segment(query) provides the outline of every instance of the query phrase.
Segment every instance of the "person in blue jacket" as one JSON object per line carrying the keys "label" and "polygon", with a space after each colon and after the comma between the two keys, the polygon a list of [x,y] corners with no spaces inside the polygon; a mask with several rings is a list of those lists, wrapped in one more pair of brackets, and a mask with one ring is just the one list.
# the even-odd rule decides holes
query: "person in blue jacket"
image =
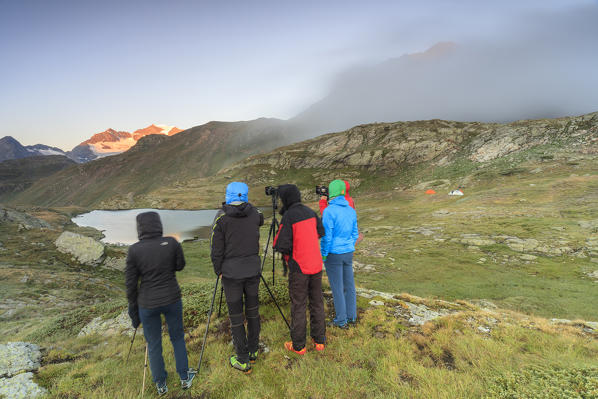
{"label": "person in blue jacket", "polygon": [[333,180],[329,186],[329,193],[330,199],[328,207],[323,211],[322,222],[326,233],[321,240],[321,253],[325,264],[325,268],[332,291],[336,316],[333,321],[333,325],[344,329],[356,323],[357,318],[356,295],[353,272],[352,261],[355,244],[359,236],[356,213],[345,198],[346,188],[344,181],[340,180]]}

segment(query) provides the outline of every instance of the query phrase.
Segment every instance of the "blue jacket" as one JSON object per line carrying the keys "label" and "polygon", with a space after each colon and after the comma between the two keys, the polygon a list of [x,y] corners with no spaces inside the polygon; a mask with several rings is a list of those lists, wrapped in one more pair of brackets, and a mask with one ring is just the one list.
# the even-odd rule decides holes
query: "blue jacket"
{"label": "blue jacket", "polygon": [[341,254],[355,251],[355,243],[358,237],[358,233],[357,218],[355,210],[351,207],[346,199],[342,195],[330,200],[328,207],[324,211],[322,217],[322,222],[325,230],[325,234],[320,243],[322,256],[326,256],[330,253]]}

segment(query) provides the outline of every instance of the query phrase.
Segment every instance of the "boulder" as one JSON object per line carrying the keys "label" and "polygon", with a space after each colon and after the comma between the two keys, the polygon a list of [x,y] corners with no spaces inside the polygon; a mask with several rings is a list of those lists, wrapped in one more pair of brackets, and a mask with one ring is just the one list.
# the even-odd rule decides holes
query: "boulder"
{"label": "boulder", "polygon": [[80,263],[91,266],[96,266],[101,263],[104,257],[104,245],[97,241],[89,237],[67,231],[64,231],[55,242],[56,247],[60,252],[69,254],[74,256]]}
{"label": "boulder", "polygon": [[[96,317],[79,331],[78,337],[82,337],[93,334],[96,334],[104,336],[119,335],[131,335],[134,333],[134,329],[132,328],[131,321],[126,310],[114,318],[108,319],[102,319],[102,317]],[[142,333],[141,328],[138,333],[138,334]]]}
{"label": "boulder", "polygon": [[19,225],[20,230],[27,230],[31,228],[51,228],[51,225],[47,222],[43,220],[39,219],[28,214],[11,209],[5,208],[0,207],[0,223],[14,223]]}
{"label": "boulder", "polygon": [[408,302],[404,302],[407,307],[406,310],[403,306],[399,306],[395,308],[397,315],[404,317],[408,319],[409,324],[416,326],[417,325],[423,325],[427,322],[451,314],[452,312],[446,309],[441,309],[433,310],[422,304],[416,304]]}
{"label": "boulder", "polygon": [[46,394],[46,390],[38,386],[33,380],[33,373],[27,372],[15,376],[11,378],[0,378],[0,397],[8,399],[28,399],[41,397]]}
{"label": "boulder", "polygon": [[14,376],[22,372],[33,371],[37,370],[40,366],[41,353],[40,352],[39,346],[30,343],[20,342],[9,342],[6,344],[0,344],[0,377],[2,378]]}
{"label": "boulder", "polygon": [[534,239],[522,239],[515,237],[511,237],[506,240],[507,246],[512,250],[517,252],[521,252],[534,251],[539,246],[539,242]]}
{"label": "boulder", "polygon": [[496,244],[496,242],[490,239],[483,238],[467,237],[465,238],[461,238],[460,241],[463,244],[471,246],[485,246],[492,245]]}
{"label": "boulder", "polygon": [[126,265],[126,258],[107,257],[103,263],[103,267],[120,271],[124,272]]}

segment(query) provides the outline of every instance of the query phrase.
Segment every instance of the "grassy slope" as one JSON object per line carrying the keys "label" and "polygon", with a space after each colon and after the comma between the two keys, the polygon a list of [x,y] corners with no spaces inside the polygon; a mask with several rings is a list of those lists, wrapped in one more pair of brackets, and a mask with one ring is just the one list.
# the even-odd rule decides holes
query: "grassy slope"
{"label": "grassy slope", "polygon": [[[595,229],[583,227],[579,222],[598,219],[597,199],[598,177],[595,155],[590,148],[572,148],[561,143],[545,145],[480,165],[462,159],[443,167],[422,165],[391,176],[350,169],[335,171],[360,182],[355,192],[360,227],[367,237],[355,253],[357,262],[375,267],[375,272],[356,271],[357,285],[389,292],[406,292],[423,297],[451,300],[490,300],[500,308],[492,312],[469,306],[461,313],[429,323],[422,328],[410,328],[393,316],[390,308],[372,308],[364,298],[359,300],[361,324],[349,332],[328,331],[329,344],[325,353],[308,352],[304,359],[283,352],[282,343],[288,338],[282,321],[271,304],[262,306],[262,341],[270,348],[250,376],[239,375],[224,363],[232,349],[225,318],[213,322],[201,376],[192,391],[192,397],[403,397],[407,398],[544,397],[596,397],[598,388],[595,369],[598,346],[596,336],[577,327],[555,327],[541,317],[597,320],[598,296],[595,282],[585,274],[598,269],[586,240],[597,237]],[[56,311],[44,316],[26,309],[24,317],[1,325],[6,340],[32,339],[54,349],[47,354],[37,380],[52,391],[51,397],[138,397],[142,376],[143,344],[138,340],[129,366],[122,362],[129,344],[126,337],[73,339],[72,333],[96,314],[113,314],[123,295],[94,286],[87,289],[117,300],[91,306],[60,320],[66,328],[56,329]],[[234,178],[251,182],[251,200],[266,206],[269,199],[263,195],[263,185],[296,182],[307,193],[314,184],[325,180],[318,170],[292,169],[272,176],[268,167],[259,165],[210,178],[190,180],[179,187],[153,192],[167,204],[212,206],[220,201],[224,184]],[[185,292],[187,339],[191,363],[197,362],[205,325],[203,321],[214,279],[209,262],[207,242],[183,244],[189,266],[179,277]],[[17,266],[14,276],[0,287],[36,295],[41,287],[22,285],[16,273],[21,268],[33,275],[46,272],[35,264],[54,255],[56,272],[67,280],[72,268],[91,277],[96,271],[82,269],[48,249],[30,243],[45,240],[41,234],[6,230],[12,241],[2,240],[7,250],[0,253],[0,260]],[[533,238],[551,247],[570,246],[572,254],[553,256],[531,251],[538,258],[528,261],[494,236],[499,235]],[[170,385],[174,388],[171,397],[179,397],[170,344],[164,344]],[[464,234],[478,234],[480,238],[496,240],[496,244],[471,246],[460,242]],[[99,272],[113,287],[122,287],[122,276]],[[445,193],[461,183],[467,196],[450,198]],[[426,197],[423,187],[435,187],[440,194]],[[476,327],[491,324],[491,334],[485,334]],[[70,289],[55,294],[79,296]],[[275,288],[284,300],[284,284]]]}
{"label": "grassy slope", "polygon": [[32,187],[12,199],[12,204],[31,204],[48,206],[76,204],[82,206],[97,205],[100,201],[117,196],[122,196],[125,200],[123,207],[130,206],[126,199],[131,196],[142,194],[165,184],[172,184],[179,180],[184,181],[188,178],[206,176],[214,173],[227,164],[259,152],[271,149],[287,141],[283,133],[283,121],[264,118],[246,122],[213,122],[190,129],[171,137],[156,135],[146,136],[134,147],[125,153],[70,167],[35,183]]}
{"label": "grassy slope", "polygon": [[56,155],[52,156],[44,156],[30,157],[0,162],[0,200],[5,201],[13,197],[15,194],[24,190],[31,186],[34,182],[75,164],[75,162],[61,155]]}

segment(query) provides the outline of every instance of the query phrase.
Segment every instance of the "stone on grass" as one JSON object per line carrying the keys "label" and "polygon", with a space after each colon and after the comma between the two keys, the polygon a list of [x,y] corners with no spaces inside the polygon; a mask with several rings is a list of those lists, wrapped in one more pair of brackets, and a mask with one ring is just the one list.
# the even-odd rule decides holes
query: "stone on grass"
{"label": "stone on grass", "polygon": [[373,300],[369,302],[370,305],[375,306],[384,306],[384,302],[375,300]]}
{"label": "stone on grass", "polygon": [[33,373],[27,372],[15,376],[11,378],[0,378],[0,397],[7,399],[30,399],[40,397],[46,394],[46,390],[38,386],[33,380]]}
{"label": "stone on grass", "polygon": [[104,245],[97,241],[89,237],[67,231],[64,231],[58,238],[55,243],[56,247],[60,252],[72,255],[80,263],[91,266],[96,266],[100,264],[104,257]]}
{"label": "stone on grass", "polygon": [[120,271],[124,271],[126,266],[126,258],[107,257],[104,262],[102,266],[106,268]]}
{"label": "stone on grass", "polygon": [[[102,317],[97,317],[93,319],[79,332],[78,337],[82,337],[93,334],[97,334],[102,336],[123,335],[132,335],[134,331],[127,311],[124,311],[115,318],[106,319],[102,319]],[[138,335],[142,332],[139,328]]]}
{"label": "stone on grass", "polygon": [[9,342],[6,344],[0,344],[0,378],[11,377],[22,372],[37,370],[40,366],[41,353],[40,352],[39,346],[30,343],[20,342]]}
{"label": "stone on grass", "polygon": [[395,308],[398,316],[404,317],[408,319],[409,324],[416,326],[419,325],[423,325],[427,322],[448,315],[452,312],[446,309],[433,310],[422,304],[416,304],[408,302],[405,302],[407,309],[401,306]]}

